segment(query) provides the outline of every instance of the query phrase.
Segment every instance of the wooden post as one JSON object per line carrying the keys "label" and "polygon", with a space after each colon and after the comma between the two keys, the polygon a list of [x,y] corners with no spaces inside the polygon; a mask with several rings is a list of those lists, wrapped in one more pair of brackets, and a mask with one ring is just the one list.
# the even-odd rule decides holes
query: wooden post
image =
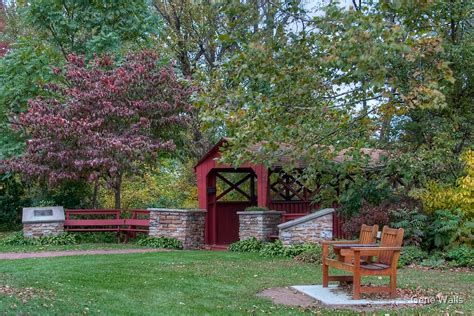
{"label": "wooden post", "polygon": [[253,168],[257,176],[258,192],[257,201],[258,199],[258,206],[261,207],[267,207],[269,206],[268,191],[268,184],[269,176],[268,169],[263,165],[258,165],[254,167]]}

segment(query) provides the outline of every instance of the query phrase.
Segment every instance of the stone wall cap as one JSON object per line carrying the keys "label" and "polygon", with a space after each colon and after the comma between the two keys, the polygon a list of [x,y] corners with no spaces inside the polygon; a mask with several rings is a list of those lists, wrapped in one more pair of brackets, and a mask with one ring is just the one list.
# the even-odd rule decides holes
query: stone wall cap
{"label": "stone wall cap", "polygon": [[176,209],[166,208],[147,208],[148,211],[155,212],[169,212],[188,213],[205,213],[208,211],[205,209],[197,209],[199,208],[193,209],[182,209],[174,208]]}
{"label": "stone wall cap", "polygon": [[302,217],[283,223],[279,225],[278,226],[279,229],[284,229],[315,219],[335,212],[335,209],[331,208],[326,208]]}
{"label": "stone wall cap", "polygon": [[64,209],[62,206],[46,206],[44,207],[24,207],[22,211],[22,223],[26,224],[39,223],[45,223],[64,222],[65,218]]}
{"label": "stone wall cap", "polygon": [[239,215],[281,215],[285,213],[281,211],[268,210],[270,211],[240,211],[236,213]]}
{"label": "stone wall cap", "polygon": [[22,221],[22,224],[40,224],[57,223],[63,223],[66,221],[64,220],[44,220],[40,221]]}

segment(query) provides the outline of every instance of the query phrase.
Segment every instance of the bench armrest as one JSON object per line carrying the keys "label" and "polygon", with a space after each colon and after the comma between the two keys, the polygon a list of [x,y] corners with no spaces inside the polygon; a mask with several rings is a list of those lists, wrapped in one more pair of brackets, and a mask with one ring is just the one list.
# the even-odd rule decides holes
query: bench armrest
{"label": "bench armrest", "polygon": [[352,247],[349,249],[355,253],[359,253],[362,256],[376,256],[380,254],[381,252],[386,251],[398,252],[401,251],[402,247],[373,247],[369,248],[361,247]]}

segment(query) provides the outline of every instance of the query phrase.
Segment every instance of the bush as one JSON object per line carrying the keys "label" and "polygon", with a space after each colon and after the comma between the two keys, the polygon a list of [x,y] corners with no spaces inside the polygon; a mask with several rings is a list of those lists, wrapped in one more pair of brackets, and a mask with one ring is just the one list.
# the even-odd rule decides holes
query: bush
{"label": "bush", "polygon": [[26,245],[37,246],[67,245],[72,245],[77,243],[75,236],[71,234],[67,233],[63,233],[59,235],[55,236],[47,236],[36,238],[25,238],[22,232],[17,232],[12,234],[3,240],[1,241],[2,245],[15,246],[22,246]]}
{"label": "bush", "polygon": [[298,258],[297,260],[302,262],[317,263],[321,262],[322,249],[320,245],[307,243],[288,246],[283,245],[282,241],[278,240],[266,243],[258,240],[254,237],[252,237],[241,241],[235,242],[228,247],[229,251],[238,252],[260,253],[258,255],[269,258],[276,257]]}
{"label": "bush", "polygon": [[436,257],[431,257],[424,260],[420,263],[421,266],[436,269],[440,269],[444,267],[446,262],[444,259],[434,256]]}
{"label": "bush", "polygon": [[266,207],[251,206],[246,208],[245,207],[244,211],[268,211],[270,210]]}
{"label": "bush", "polygon": [[76,233],[72,233],[75,237],[78,243],[116,243],[117,241],[117,234],[113,232],[80,232]]}
{"label": "bush", "polygon": [[404,243],[407,245],[420,245],[425,236],[425,233],[428,221],[428,216],[419,212],[418,208],[411,209],[403,208],[392,210],[390,213],[391,221],[390,226],[396,228],[404,228]]}
{"label": "bush", "polygon": [[416,246],[407,246],[402,248],[401,254],[398,262],[398,266],[400,267],[405,266],[411,264],[418,264],[428,257],[428,253],[420,248]]}
{"label": "bush", "polygon": [[262,248],[264,243],[262,241],[258,240],[254,237],[251,237],[244,240],[233,243],[229,246],[228,250],[234,252],[243,252],[258,253]]}
{"label": "bush", "polygon": [[29,201],[25,197],[25,191],[22,183],[17,177],[10,173],[6,174],[0,173],[0,230],[9,230],[21,227],[21,207],[25,205],[29,205]]}
{"label": "bush", "polygon": [[344,223],[342,227],[343,231],[349,234],[354,237],[358,237],[360,233],[361,224],[372,225],[376,224],[380,227],[389,223],[390,219],[388,213],[389,208],[388,204],[382,204],[378,206],[373,207],[366,204],[362,208],[359,214],[354,216]]}
{"label": "bush", "polygon": [[304,244],[298,244],[289,246],[285,248],[285,256],[292,258],[293,258],[305,252],[315,250],[318,246],[320,249],[320,246],[316,244],[306,243]]}
{"label": "bush", "polygon": [[458,267],[465,267],[474,268],[474,249],[470,248],[466,246],[462,246],[451,249],[445,255],[445,259],[448,261],[451,266]]}
{"label": "bush", "polygon": [[308,249],[294,257],[295,260],[299,262],[317,264],[322,264],[322,247],[318,245],[317,244],[314,248]]}
{"label": "bush", "polygon": [[264,245],[260,251],[259,254],[264,257],[283,257],[287,256],[287,254],[286,249],[281,240],[276,240],[275,242],[269,243],[264,244]]}
{"label": "bush", "polygon": [[458,212],[452,212],[448,210],[438,210],[434,212],[431,224],[428,231],[429,242],[431,247],[437,249],[444,249],[454,241],[458,235],[461,225],[461,218]]}
{"label": "bush", "polygon": [[137,245],[149,247],[154,248],[159,248],[178,249],[183,249],[182,242],[174,238],[164,237],[165,236],[157,237],[153,237],[147,236],[143,238],[141,238],[137,241]]}

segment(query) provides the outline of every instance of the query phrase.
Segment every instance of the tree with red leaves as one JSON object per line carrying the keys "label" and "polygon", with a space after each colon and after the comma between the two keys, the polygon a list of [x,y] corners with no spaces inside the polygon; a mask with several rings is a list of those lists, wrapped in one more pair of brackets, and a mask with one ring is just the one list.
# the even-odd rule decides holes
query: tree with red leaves
{"label": "tree with red leaves", "polygon": [[109,56],[105,56],[86,63],[83,57],[75,55],[68,56],[68,63],[64,70],[54,69],[59,74],[64,72],[65,82],[64,88],[53,85],[46,87],[56,91],[56,98],[38,98],[29,101],[29,111],[20,115],[18,123],[28,137],[26,155],[6,162],[9,168],[33,177],[46,177],[51,185],[66,180],[86,179],[97,185],[102,178],[115,193],[115,207],[120,208],[121,185],[124,174],[137,174],[146,163],[155,163],[160,154],[172,151],[176,148],[176,139],[187,125],[192,108],[190,102],[193,88],[178,79],[171,65],[160,64],[158,56],[150,51],[144,51],[139,53],[129,54],[117,67]]}

